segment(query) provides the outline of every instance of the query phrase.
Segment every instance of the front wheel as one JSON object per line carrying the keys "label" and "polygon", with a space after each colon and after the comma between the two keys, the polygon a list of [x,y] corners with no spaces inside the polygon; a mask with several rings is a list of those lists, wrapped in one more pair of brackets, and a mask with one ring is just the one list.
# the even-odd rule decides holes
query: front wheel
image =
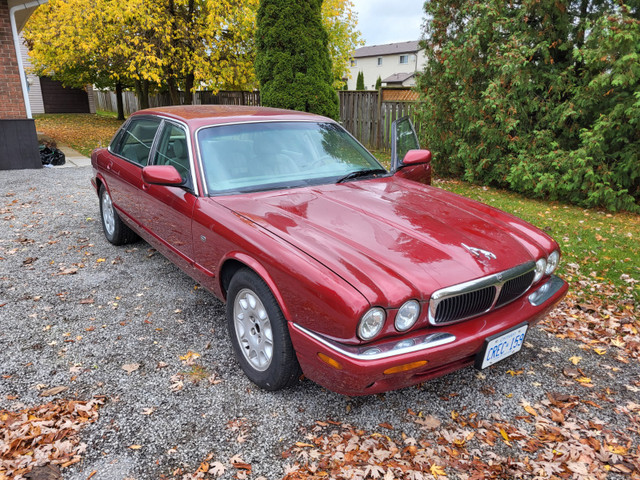
{"label": "front wheel", "polygon": [[109,242],[115,245],[121,245],[132,242],[138,238],[136,234],[126,225],[122,221],[115,209],[108,191],[104,185],[101,185],[99,191],[100,210],[103,229],[105,236]]}
{"label": "front wheel", "polygon": [[226,311],[229,333],[236,357],[246,375],[253,383],[266,390],[275,391],[294,384],[300,375],[300,368],[289,335],[286,321],[278,304],[270,290],[261,278],[251,270],[241,269],[233,277],[229,286]]}

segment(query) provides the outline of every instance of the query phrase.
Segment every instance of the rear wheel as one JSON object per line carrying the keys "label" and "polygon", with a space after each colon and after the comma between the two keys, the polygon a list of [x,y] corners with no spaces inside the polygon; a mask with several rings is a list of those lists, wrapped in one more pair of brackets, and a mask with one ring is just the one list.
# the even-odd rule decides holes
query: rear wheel
{"label": "rear wheel", "polygon": [[278,304],[269,288],[259,276],[249,269],[241,269],[233,277],[229,285],[226,308],[228,328],[235,354],[243,370],[249,379],[261,388],[268,390],[278,390],[294,384],[300,375],[300,368],[290,339],[286,321]]}
{"label": "rear wheel", "polygon": [[115,209],[108,191],[103,184],[101,185],[99,191],[100,210],[103,229],[105,236],[109,242],[115,245],[121,245],[132,242],[138,238],[136,234],[126,225],[122,221]]}

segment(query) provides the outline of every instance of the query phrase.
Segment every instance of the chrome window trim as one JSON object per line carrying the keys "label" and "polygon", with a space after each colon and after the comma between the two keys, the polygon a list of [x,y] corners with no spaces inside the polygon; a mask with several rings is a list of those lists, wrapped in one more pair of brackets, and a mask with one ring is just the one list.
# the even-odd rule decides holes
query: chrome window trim
{"label": "chrome window trim", "polygon": [[[418,335],[414,337],[401,339],[393,339],[389,341],[375,345],[355,346],[348,346],[331,341],[312,331],[303,327],[296,323],[292,323],[293,328],[312,338],[328,348],[338,353],[355,360],[366,361],[390,358],[406,354],[419,352],[454,342],[457,338],[450,333],[442,332],[428,334]],[[378,352],[367,354],[363,352],[378,350]]]}
{"label": "chrome window trim", "polygon": [[[513,279],[530,272],[535,269],[535,261],[530,261],[525,263],[504,271],[467,282],[443,288],[433,293],[429,301],[428,318],[430,324],[436,326],[448,325],[476,317],[492,310],[495,306],[500,296],[501,291],[504,284]],[[458,319],[448,322],[435,322],[435,316],[438,305],[445,299],[473,292],[489,287],[496,287],[495,295],[490,307],[483,311],[470,316]],[[526,292],[531,286],[530,284],[525,291]]]}

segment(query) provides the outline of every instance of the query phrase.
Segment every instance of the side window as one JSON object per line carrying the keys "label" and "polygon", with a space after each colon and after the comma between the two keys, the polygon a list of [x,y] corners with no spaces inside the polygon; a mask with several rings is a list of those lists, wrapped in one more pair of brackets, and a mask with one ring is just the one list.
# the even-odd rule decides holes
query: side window
{"label": "side window", "polygon": [[189,183],[191,177],[190,173],[191,171],[190,167],[186,133],[184,129],[176,125],[167,122],[162,130],[155,153],[153,164],[158,165],[170,165],[175,167],[185,182]]}
{"label": "side window", "polygon": [[112,144],[114,153],[118,154],[136,164],[143,166],[147,164],[150,150],[157,130],[160,123],[159,119],[149,118],[134,118],[128,124],[122,133],[118,135]]}

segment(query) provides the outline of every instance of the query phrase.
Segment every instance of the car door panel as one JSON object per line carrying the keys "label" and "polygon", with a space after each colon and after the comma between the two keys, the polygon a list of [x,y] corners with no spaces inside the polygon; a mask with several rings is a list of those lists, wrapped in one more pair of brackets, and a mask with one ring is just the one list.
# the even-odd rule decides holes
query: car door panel
{"label": "car door panel", "polygon": [[165,121],[161,127],[157,142],[151,154],[153,165],[169,165],[178,169],[185,182],[183,187],[147,184],[143,180],[138,197],[141,224],[161,243],[158,250],[184,269],[189,269],[193,262],[193,252],[191,232],[191,221],[197,197],[190,189],[190,160],[188,154],[186,130],[181,126]]}

